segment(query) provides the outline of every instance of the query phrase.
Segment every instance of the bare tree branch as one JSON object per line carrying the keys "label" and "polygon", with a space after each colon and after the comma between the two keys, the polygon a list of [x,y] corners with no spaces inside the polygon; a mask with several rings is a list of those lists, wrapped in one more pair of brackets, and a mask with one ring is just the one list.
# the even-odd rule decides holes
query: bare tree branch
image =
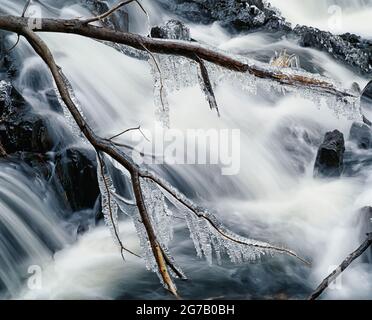
{"label": "bare tree branch", "polygon": [[27,1],[24,7],[23,11],[21,15],[21,17],[25,17],[25,15],[32,1],[33,0],[27,0]]}
{"label": "bare tree branch", "polygon": [[[48,47],[40,37],[32,30],[27,27],[27,20],[21,18],[9,17],[0,17],[0,29],[12,31],[24,36],[36,52],[43,60],[50,70],[60,95],[63,101],[83,134],[96,150],[98,154],[101,152],[105,153],[127,169],[131,176],[132,184],[137,206],[149,240],[153,254],[157,263],[159,272],[168,290],[178,298],[177,290],[169,273],[168,268],[174,271],[178,276],[182,277],[162,248],[158,241],[149,217],[142,193],[140,178],[147,178],[153,181],[179,201],[183,205],[200,218],[204,219],[224,237],[236,243],[258,248],[264,250],[271,250],[281,253],[285,253],[294,257],[307,264],[307,262],[291,250],[267,244],[251,243],[245,242],[227,233],[218,226],[207,210],[195,204],[167,182],[152,172],[140,167],[112,141],[97,136],[78,110],[71,97],[67,83],[61,69],[57,65]],[[118,32],[92,26],[85,26],[77,20],[63,20],[43,19],[42,31],[74,33],[104,40],[116,41],[117,38],[120,42],[141,50],[148,46],[157,53],[178,54],[195,60],[195,54],[201,59],[213,62],[233,70],[242,71],[249,70],[250,66],[223,54],[201,46],[182,41],[172,41],[156,40],[127,33]],[[306,83],[312,80],[307,78]]]}
{"label": "bare tree branch", "polygon": [[372,244],[372,233],[368,233],[367,236],[366,240],[353,252],[346,257],[344,261],[340,264],[338,268],[333,271],[330,275],[326,277],[316,289],[309,297],[308,299],[310,300],[314,300],[318,298],[323,292],[323,291],[327,289],[330,284],[335,281],[337,277],[341,275],[341,274],[350,264],[367,250]]}
{"label": "bare tree branch", "polygon": [[144,201],[140,183],[140,177],[138,172],[132,172],[131,177],[132,183],[138,209],[143,223],[147,232],[148,238],[156,261],[158,265],[159,272],[164,282],[167,286],[168,290],[175,296],[179,298],[178,292],[168,271],[167,265],[170,265],[170,260],[166,261],[165,256],[161,247],[158,241],[157,241],[155,233],[150,221]]}
{"label": "bare tree branch", "polygon": [[[42,19],[41,29],[32,30],[38,32],[72,33],[99,40],[114,42],[130,46],[136,49],[144,51],[144,46],[153,53],[180,55],[195,60],[195,54],[201,59],[221,66],[227,69],[240,72],[247,72],[259,78],[269,79],[284,85],[303,87],[342,97],[355,97],[351,92],[337,88],[332,82],[325,78],[315,78],[313,75],[293,72],[289,73],[279,68],[274,71],[266,68],[262,65],[247,64],[227,55],[223,53],[192,42],[177,40],[168,40],[151,38],[129,33],[111,30],[107,28],[98,27],[90,24],[84,25],[82,21],[75,19],[66,20],[64,19]],[[26,18],[10,16],[4,16],[0,18],[0,29],[17,32],[28,26]]]}

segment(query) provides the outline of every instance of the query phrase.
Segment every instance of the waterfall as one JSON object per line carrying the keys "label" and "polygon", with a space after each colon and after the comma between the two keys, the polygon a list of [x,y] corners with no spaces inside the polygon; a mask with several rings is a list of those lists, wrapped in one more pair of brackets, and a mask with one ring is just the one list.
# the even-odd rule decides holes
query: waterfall
{"label": "waterfall", "polygon": [[[314,265],[311,270],[286,257],[278,256],[262,264],[210,265],[195,256],[195,250],[182,222],[175,222],[175,236],[170,248],[178,263],[193,282],[180,284],[184,298],[273,298],[282,294],[290,298],[302,298],[350,252],[358,246],[360,241],[355,221],[359,208],[370,205],[372,170],[367,164],[362,175],[334,180],[318,180],[313,178],[313,170],[317,149],[326,131],[337,129],[347,138],[353,121],[329,108],[298,96],[263,93],[259,90],[254,94],[230,81],[224,81],[228,76],[219,70],[213,70],[221,80],[215,91],[221,115],[211,112],[197,82],[169,93],[171,128],[184,132],[188,129],[240,129],[240,170],[236,176],[221,176],[220,165],[152,165],[153,169],[196,201],[217,211],[219,218],[236,232],[256,239],[285,245],[312,259]],[[108,230],[101,224],[77,238],[71,235],[68,222],[60,220],[59,212],[63,210],[46,183],[5,163],[0,163],[0,295],[2,288],[5,297],[28,298],[104,298],[165,298],[168,294],[160,288],[157,277],[146,271],[143,261],[129,255],[126,262],[122,261]],[[140,125],[155,140],[158,131],[153,96],[154,86],[150,63],[129,57],[98,41],[72,35],[47,33],[40,35],[48,45],[72,86],[87,120],[101,137],[110,137],[119,132]],[[296,42],[258,32],[246,35],[232,35],[215,24],[209,25],[189,24],[192,38],[216,46],[222,50],[255,58],[265,57],[284,47],[298,54],[302,64],[312,66],[314,70],[341,82],[346,89],[356,81],[362,86],[369,81],[320,51],[299,47]],[[340,32],[352,31],[364,36],[370,36],[371,25],[372,1],[324,1],[272,0],[272,4],[280,9],[288,21],[327,29],[329,5],[339,5],[344,15]],[[14,85],[37,112],[51,112],[45,93],[53,87],[49,70],[22,39],[16,50],[20,72]],[[372,281],[372,272],[364,262],[356,263],[343,277],[343,290],[327,292],[327,298],[369,298],[372,292],[366,280]],[[41,9],[43,16],[68,18],[91,15],[84,1],[59,1],[45,0]],[[128,9],[130,31],[148,35],[147,18],[133,2]],[[130,220],[121,216],[119,226],[124,244],[134,250],[139,250],[139,241]],[[175,17],[161,10],[156,1],[141,1],[149,13],[152,26]],[[38,290],[30,290],[27,285],[29,265],[41,265],[43,272],[43,287]],[[3,0],[0,8],[10,14],[21,14],[24,0]],[[123,179],[125,173],[116,169],[112,180]],[[115,187],[118,193],[128,193],[126,183]],[[348,150],[357,152],[354,143],[347,141]],[[36,73],[42,80],[36,84],[32,77]],[[129,135],[121,137],[123,142],[132,142]],[[370,151],[366,150],[364,156],[371,157]],[[82,143],[76,137],[75,144]]]}
{"label": "waterfall", "polygon": [[351,1],[337,0],[325,0],[317,1],[305,0],[300,2],[295,0],[284,1],[280,0],[271,0],[270,3],[281,10],[282,14],[286,17],[288,21],[294,24],[300,24],[312,26],[335,33],[340,34],[348,32],[355,33],[367,38],[371,38],[370,31],[372,27],[371,21],[372,11],[372,2],[369,0],[355,0]]}
{"label": "waterfall", "polygon": [[30,271],[32,266],[40,267],[51,260],[54,252],[61,249],[65,245],[69,243],[67,232],[62,228],[58,213],[59,209],[53,197],[49,194],[45,183],[36,177],[35,173],[27,169],[22,170],[21,165],[9,165],[2,162],[0,177],[0,262],[0,297],[16,297],[23,285],[24,279],[32,275]]}

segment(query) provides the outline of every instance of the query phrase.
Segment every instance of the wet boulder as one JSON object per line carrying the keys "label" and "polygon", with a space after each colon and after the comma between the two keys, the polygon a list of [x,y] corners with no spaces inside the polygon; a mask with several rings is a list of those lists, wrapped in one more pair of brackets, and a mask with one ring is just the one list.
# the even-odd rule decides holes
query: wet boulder
{"label": "wet boulder", "polygon": [[235,1],[225,0],[178,0],[174,1],[168,0],[158,0],[159,4],[165,9],[173,13],[192,22],[199,23],[210,24],[217,21],[221,26],[234,33],[250,31],[261,28],[273,31],[291,30],[290,25],[281,17],[280,13],[267,2],[262,0],[239,0]]}
{"label": "wet boulder", "polygon": [[20,151],[39,153],[45,153],[53,149],[57,142],[56,131],[49,118],[36,113],[32,108],[14,88],[7,82],[1,80],[0,87],[0,117],[2,120],[0,124],[0,138],[3,146],[8,154],[14,153]]}
{"label": "wet boulder", "polygon": [[296,26],[293,30],[294,34],[299,37],[299,44],[304,47],[314,48],[326,52],[334,58],[342,61],[364,74],[372,74],[372,41],[364,40],[357,36],[351,34],[339,35],[333,35],[332,33],[315,28],[304,26]]}
{"label": "wet boulder", "polygon": [[367,125],[363,123],[354,122],[351,127],[350,132],[349,139],[357,144],[358,147],[362,149],[369,149],[371,145],[371,138],[372,140],[371,132],[371,128]]}
{"label": "wet boulder", "polygon": [[343,160],[345,149],[345,143],[343,134],[337,130],[326,133],[323,142],[320,146],[317,153],[314,169],[314,177],[338,177],[342,174],[343,168]]}
{"label": "wet boulder", "polygon": [[55,176],[56,184],[59,188],[63,198],[73,211],[78,211],[89,208],[93,208],[99,194],[99,190],[96,171],[96,160],[94,150],[79,148],[69,148],[58,153],[55,158]]}
{"label": "wet boulder", "polygon": [[165,25],[161,26],[156,26],[151,29],[151,33],[150,34],[152,38],[168,39],[183,40],[189,41],[191,40],[190,31],[188,27],[183,23],[180,21],[172,19],[166,22]]}

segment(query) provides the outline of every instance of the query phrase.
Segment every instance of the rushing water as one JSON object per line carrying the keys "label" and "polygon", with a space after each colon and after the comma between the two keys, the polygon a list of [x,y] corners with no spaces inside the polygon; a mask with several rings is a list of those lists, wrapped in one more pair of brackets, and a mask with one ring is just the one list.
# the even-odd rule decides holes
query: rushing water
{"label": "rushing water", "polygon": [[371,39],[371,33],[372,23],[371,19],[372,13],[372,1],[368,0],[323,0],[317,1],[305,0],[301,1],[291,0],[286,1],[280,0],[272,0],[271,3],[281,10],[282,14],[286,17],[288,21],[294,24],[300,24],[312,26],[338,34],[349,32],[358,34]]}
{"label": "rushing water", "polygon": [[[358,210],[370,204],[372,171],[369,167],[362,168],[360,175],[332,180],[315,180],[312,175],[317,147],[326,131],[338,129],[347,137],[352,121],[336,114],[324,105],[320,108],[311,101],[292,96],[253,95],[230,83],[222,83],[216,91],[221,117],[210,111],[198,85],[191,86],[169,96],[171,127],[180,129],[195,128],[241,129],[240,168],[238,175],[224,178],[214,166],[181,165],[156,168],[162,175],[193,196],[194,200],[217,210],[221,219],[233,230],[253,238],[286,245],[312,261],[312,268],[305,267],[289,257],[275,256],[254,264],[232,265],[226,261],[222,266],[210,266],[195,256],[195,251],[182,223],[176,221],[178,231],[171,250],[191,281],[178,283],[179,291],[186,298],[304,298],[345,256],[359,245]],[[107,229],[100,225],[81,236],[73,243],[69,223],[60,221],[58,203],[43,182],[31,178],[8,165],[1,163],[0,190],[0,230],[6,230],[0,237],[0,283],[12,298],[169,298],[154,275],[146,270],[142,261],[128,255],[126,263],[122,261]],[[99,42],[71,35],[43,34],[42,38],[47,42],[72,85],[86,117],[102,136],[110,136],[126,128],[141,125],[143,129],[154,130],[153,82],[148,63],[128,57]],[[263,33],[232,37],[215,24],[210,26],[190,25],[193,38],[235,53],[244,54],[267,62],[274,51],[285,47],[299,55],[302,65],[339,81],[347,88],[356,80],[362,87],[367,81],[325,54]],[[15,85],[39,112],[48,107],[43,92],[51,87],[48,72],[26,43],[21,42],[17,49],[22,71]],[[370,298],[372,294],[372,274],[369,265],[362,260],[356,262],[343,274],[341,289],[327,291],[325,298]],[[323,27],[325,20],[314,21],[305,15],[310,7],[327,15],[328,0],[315,5],[313,1],[276,1],[272,2],[292,21]],[[66,17],[88,16],[89,12],[74,1],[50,1],[43,1],[43,15]],[[355,19],[356,12],[372,12],[371,1],[332,1],[344,8],[344,17]],[[31,291],[25,283],[27,267],[33,263],[42,266],[42,287]],[[120,224],[124,244],[139,252],[138,240],[131,222],[124,219]],[[129,11],[131,31],[147,34],[146,17],[133,5]],[[153,24],[167,20],[167,15],[156,6],[156,1],[143,1]],[[13,15],[22,12],[22,1],[4,0],[0,6]],[[365,33],[366,29],[353,23],[343,30]],[[36,71],[42,80],[36,88],[31,76]],[[355,150],[355,146],[348,141],[347,150]],[[370,157],[369,150],[360,156]]]}

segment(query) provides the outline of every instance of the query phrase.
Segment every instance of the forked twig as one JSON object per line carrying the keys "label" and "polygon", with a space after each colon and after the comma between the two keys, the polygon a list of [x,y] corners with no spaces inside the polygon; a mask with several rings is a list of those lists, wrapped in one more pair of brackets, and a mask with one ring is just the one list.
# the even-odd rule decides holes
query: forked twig
{"label": "forked twig", "polygon": [[149,54],[153,61],[159,74],[159,81],[160,83],[159,92],[160,99],[162,106],[164,112],[166,109],[164,99],[163,101],[164,95],[164,86],[162,74],[161,69],[155,57],[151,51],[147,49],[145,45],[142,44],[142,46],[147,53]]}
{"label": "forked twig", "polygon": [[105,19],[106,18],[122,7],[126,5],[136,1],[137,0],[127,0],[125,1],[121,1],[114,6],[110,9],[104,13],[100,15],[86,19],[83,21],[82,22],[83,24],[87,24]]}
{"label": "forked twig", "polygon": [[108,139],[108,140],[112,140],[126,133],[131,131],[138,130],[147,141],[150,142],[150,141],[146,136],[142,130],[140,125],[137,127],[135,127],[127,129],[109,138]]}
{"label": "forked twig", "polygon": [[[17,34],[17,38],[15,44],[10,48],[5,50],[5,53],[8,53],[12,51],[18,44],[20,40],[20,36],[21,35]],[[28,0],[25,5],[22,12],[21,17],[24,17],[26,13],[28,8],[30,5],[32,0]]]}
{"label": "forked twig", "polygon": [[124,6],[129,4],[133,2],[135,2],[146,15],[149,21],[149,17],[147,12],[142,5],[138,0],[127,0],[125,1],[121,1],[107,11],[100,15],[86,19],[82,21],[83,25],[86,25],[93,22],[100,21],[108,17],[115,12]]}

